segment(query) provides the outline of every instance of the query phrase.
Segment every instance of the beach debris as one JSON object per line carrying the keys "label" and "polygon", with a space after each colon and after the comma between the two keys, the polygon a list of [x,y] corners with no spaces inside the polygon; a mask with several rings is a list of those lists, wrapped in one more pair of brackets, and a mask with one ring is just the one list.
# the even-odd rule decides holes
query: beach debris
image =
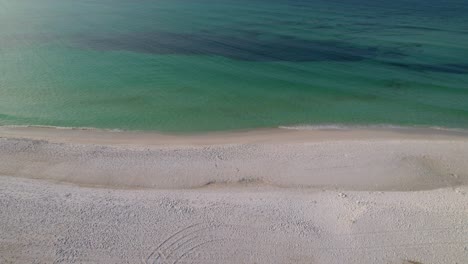
{"label": "beach debris", "polygon": [[424,264],[422,263],[417,261],[407,260],[403,263],[406,264]]}

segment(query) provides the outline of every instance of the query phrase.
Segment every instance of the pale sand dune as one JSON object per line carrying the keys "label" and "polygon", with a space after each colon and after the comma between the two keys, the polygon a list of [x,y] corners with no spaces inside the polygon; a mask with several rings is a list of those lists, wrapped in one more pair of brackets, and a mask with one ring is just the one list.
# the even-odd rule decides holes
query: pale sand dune
{"label": "pale sand dune", "polygon": [[[90,130],[63,130],[47,128],[14,128],[0,127],[0,186],[0,263],[297,263],[468,263],[468,138],[464,132],[410,129],[289,130],[282,129],[186,136],[176,136],[137,132],[114,132]],[[75,183],[80,185],[60,184],[55,181]],[[44,181],[24,178],[49,179]]]}
{"label": "pale sand dune", "polygon": [[209,188],[194,190],[123,190],[81,187],[13,177],[0,177],[0,263],[239,263],[333,263],[340,264],[387,263],[392,264],[425,263],[468,263],[468,187],[462,187],[413,192],[330,191],[247,187]]}

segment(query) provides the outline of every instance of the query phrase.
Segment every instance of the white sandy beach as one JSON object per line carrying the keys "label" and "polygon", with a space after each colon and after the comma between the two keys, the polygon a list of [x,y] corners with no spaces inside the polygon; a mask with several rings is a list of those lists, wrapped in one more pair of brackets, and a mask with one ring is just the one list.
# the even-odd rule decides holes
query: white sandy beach
{"label": "white sandy beach", "polygon": [[93,130],[0,127],[0,263],[327,263],[468,263],[468,137],[466,133],[424,129],[369,129],[307,130],[279,129],[197,135],[166,135],[138,132],[114,132]]}

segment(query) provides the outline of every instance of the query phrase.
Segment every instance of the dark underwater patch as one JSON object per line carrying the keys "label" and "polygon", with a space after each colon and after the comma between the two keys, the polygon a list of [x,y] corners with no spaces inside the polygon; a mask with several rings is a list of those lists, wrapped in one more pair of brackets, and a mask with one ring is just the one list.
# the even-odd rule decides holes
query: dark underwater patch
{"label": "dark underwater patch", "polygon": [[398,29],[413,30],[419,32],[430,31],[439,32],[458,33],[466,33],[466,31],[462,30],[455,30],[440,28],[428,27],[422,26],[404,25],[399,25],[391,27],[391,29]]}
{"label": "dark underwater patch", "polygon": [[310,40],[289,36],[263,36],[254,32],[237,36],[221,35],[209,33],[188,34],[161,32],[146,32],[107,37],[101,37],[80,39],[79,46],[99,50],[119,50],[155,54],[201,55],[218,56],[226,57],[231,59],[249,61],[290,61],[295,62],[318,61],[359,61],[377,56],[379,52],[378,48],[370,46],[357,46],[344,41],[330,40]]}
{"label": "dark underwater patch", "polygon": [[434,65],[426,64],[405,63],[393,62],[389,62],[391,63],[386,63],[389,65],[415,71],[424,72],[437,72],[441,73],[462,74],[468,74],[468,64],[432,64]]}

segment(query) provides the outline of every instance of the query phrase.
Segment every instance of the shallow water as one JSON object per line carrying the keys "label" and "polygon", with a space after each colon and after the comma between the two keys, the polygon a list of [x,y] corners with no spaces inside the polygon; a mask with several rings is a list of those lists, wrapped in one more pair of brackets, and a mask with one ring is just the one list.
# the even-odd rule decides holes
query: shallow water
{"label": "shallow water", "polygon": [[378,124],[436,126],[468,128],[468,4],[467,0],[431,1],[413,0],[379,1],[347,0],[331,1],[269,0],[208,0],[204,1],[182,0],[17,0],[0,0],[0,125],[40,125],[109,128],[187,132],[284,126],[302,124],[338,124],[355,125]]}

